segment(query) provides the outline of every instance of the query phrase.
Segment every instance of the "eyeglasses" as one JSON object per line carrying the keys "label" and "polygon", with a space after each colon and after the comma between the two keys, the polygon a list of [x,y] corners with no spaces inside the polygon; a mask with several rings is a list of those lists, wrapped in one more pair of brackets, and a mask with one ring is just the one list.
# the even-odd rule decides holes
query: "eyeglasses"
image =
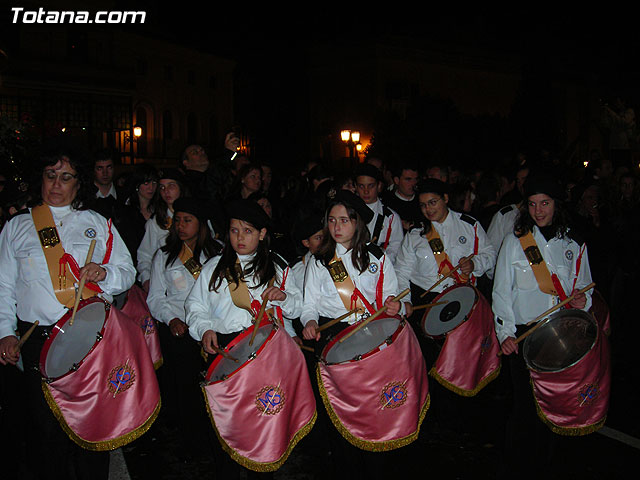
{"label": "eyeglasses", "polygon": [[64,172],[60,174],[56,174],[54,170],[44,170],[44,177],[48,180],[54,182],[59,178],[62,184],[66,184],[71,182],[72,180],[77,178],[78,176],[77,174],[73,174],[68,172]]}
{"label": "eyeglasses", "polygon": [[424,205],[431,207],[435,207],[442,198],[437,198],[439,199],[432,199],[424,203]]}

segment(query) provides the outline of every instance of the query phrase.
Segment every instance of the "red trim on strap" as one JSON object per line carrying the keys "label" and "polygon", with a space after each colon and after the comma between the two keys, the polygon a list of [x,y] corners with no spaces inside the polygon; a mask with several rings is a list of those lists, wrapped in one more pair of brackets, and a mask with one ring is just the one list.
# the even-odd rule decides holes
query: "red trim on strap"
{"label": "red trim on strap", "polygon": [[[62,264],[68,264],[71,272],[78,281],[80,278],[80,268],[77,262],[73,256],[67,253],[66,253],[61,257],[60,262]],[[98,285],[93,282],[87,282],[85,283],[85,287],[95,292],[102,293],[103,291]]]}
{"label": "red trim on strap", "polygon": [[[561,284],[559,279],[555,273],[552,273],[551,276],[552,282],[557,293],[561,301],[564,301],[567,297],[567,296]],[[568,303],[565,307],[566,308],[571,308]]]}
{"label": "red trim on strap", "polygon": [[355,299],[359,298],[361,300],[365,307],[369,312],[371,314],[375,313],[376,310],[373,307],[367,300],[357,287],[355,287],[352,296],[352,308],[354,304],[354,297]]}
{"label": "red trim on strap", "polygon": [[577,280],[581,267],[581,262],[582,256],[586,247],[586,243],[581,247],[579,255],[576,262],[576,270],[574,279],[573,284],[573,290],[575,290],[575,288]]}
{"label": "red trim on strap", "polygon": [[390,240],[390,237],[392,229],[392,223],[394,216],[394,214],[392,214],[390,218],[390,220],[386,237],[385,241],[383,244],[382,248],[386,251],[387,248]]}
{"label": "red trim on strap", "polygon": [[108,227],[108,238],[106,244],[106,252],[101,264],[106,264],[109,262],[112,251],[113,244],[112,221],[110,218],[107,223]]}
{"label": "red trim on strap", "polygon": [[382,297],[383,293],[384,271],[384,264],[386,260],[386,254],[381,262],[380,269],[379,278],[376,287],[376,301],[378,308],[381,308],[383,304],[383,299]]}

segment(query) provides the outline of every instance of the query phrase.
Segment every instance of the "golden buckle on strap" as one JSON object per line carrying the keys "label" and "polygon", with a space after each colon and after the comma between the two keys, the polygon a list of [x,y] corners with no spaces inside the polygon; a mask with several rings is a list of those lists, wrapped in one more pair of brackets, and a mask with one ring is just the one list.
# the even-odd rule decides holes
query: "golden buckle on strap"
{"label": "golden buckle on strap", "polygon": [[529,246],[524,251],[525,255],[531,266],[532,265],[536,265],[542,262],[543,258],[540,251],[537,246]]}
{"label": "golden buckle on strap", "polygon": [[348,274],[343,264],[341,259],[337,259],[332,261],[328,265],[328,269],[333,281],[336,282],[343,282],[347,277],[348,279]]}
{"label": "golden buckle on strap", "polygon": [[55,246],[60,243],[60,240],[56,228],[52,227],[47,227],[38,231],[39,238],[43,248],[50,248]]}
{"label": "golden buckle on strap", "polygon": [[435,238],[431,240],[430,239],[429,244],[434,254],[438,254],[438,255],[444,252],[444,246],[440,238]]}
{"label": "golden buckle on strap", "polygon": [[185,268],[193,275],[198,275],[201,271],[202,267],[192,256],[191,258],[187,260],[184,264]]}

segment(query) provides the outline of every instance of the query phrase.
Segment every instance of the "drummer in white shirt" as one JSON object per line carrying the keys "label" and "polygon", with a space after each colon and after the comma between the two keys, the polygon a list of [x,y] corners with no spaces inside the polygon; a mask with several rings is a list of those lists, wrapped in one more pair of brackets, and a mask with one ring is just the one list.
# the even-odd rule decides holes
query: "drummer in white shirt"
{"label": "drummer in white shirt", "polygon": [[[44,158],[39,196],[30,210],[11,219],[0,234],[0,363],[15,365],[21,354],[25,370],[27,429],[32,437],[30,447],[38,455],[39,461],[32,464],[39,478],[68,478],[69,461],[78,478],[108,478],[109,456],[107,452],[92,452],[82,449],[70,440],[51,412],[42,392],[39,368],[40,352],[45,340],[45,335],[73,304],[75,293],[74,285],[84,274],[91,290],[107,300],[131,287],[135,278],[135,270],[127,248],[113,225],[102,216],[84,207],[95,194],[95,187],[84,163],[77,157],[68,153],[57,152]],[[16,351],[19,334],[23,334],[37,319],[40,323],[20,352]],[[92,261],[83,266],[93,239],[96,243]],[[67,254],[58,258],[50,257],[53,251]],[[61,281],[60,270],[66,275],[66,282]],[[58,264],[50,268],[49,263]]]}

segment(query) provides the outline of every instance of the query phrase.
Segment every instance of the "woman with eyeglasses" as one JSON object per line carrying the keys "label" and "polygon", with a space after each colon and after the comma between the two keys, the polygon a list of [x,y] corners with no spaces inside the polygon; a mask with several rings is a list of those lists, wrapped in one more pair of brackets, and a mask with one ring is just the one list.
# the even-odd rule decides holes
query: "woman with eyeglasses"
{"label": "woman with eyeglasses", "polygon": [[[31,207],[9,220],[0,235],[0,357],[1,365],[16,365],[21,356],[24,367],[24,412],[17,412],[23,422],[30,450],[39,460],[26,463],[36,478],[68,478],[70,469],[74,469],[76,478],[108,478],[109,466],[109,452],[93,452],[77,446],[63,430],[45,400],[39,366],[41,351],[48,333],[52,332],[53,326],[73,307],[76,293],[74,285],[86,275],[87,288],[107,301],[130,288],[135,278],[135,271],[128,249],[114,226],[101,215],[86,208],[94,193],[95,187],[82,160],[69,152],[57,151],[44,157],[39,191]],[[36,320],[40,323],[21,349],[17,350],[18,339],[15,332],[24,335]],[[96,241],[92,260],[84,266],[92,239]]]}

